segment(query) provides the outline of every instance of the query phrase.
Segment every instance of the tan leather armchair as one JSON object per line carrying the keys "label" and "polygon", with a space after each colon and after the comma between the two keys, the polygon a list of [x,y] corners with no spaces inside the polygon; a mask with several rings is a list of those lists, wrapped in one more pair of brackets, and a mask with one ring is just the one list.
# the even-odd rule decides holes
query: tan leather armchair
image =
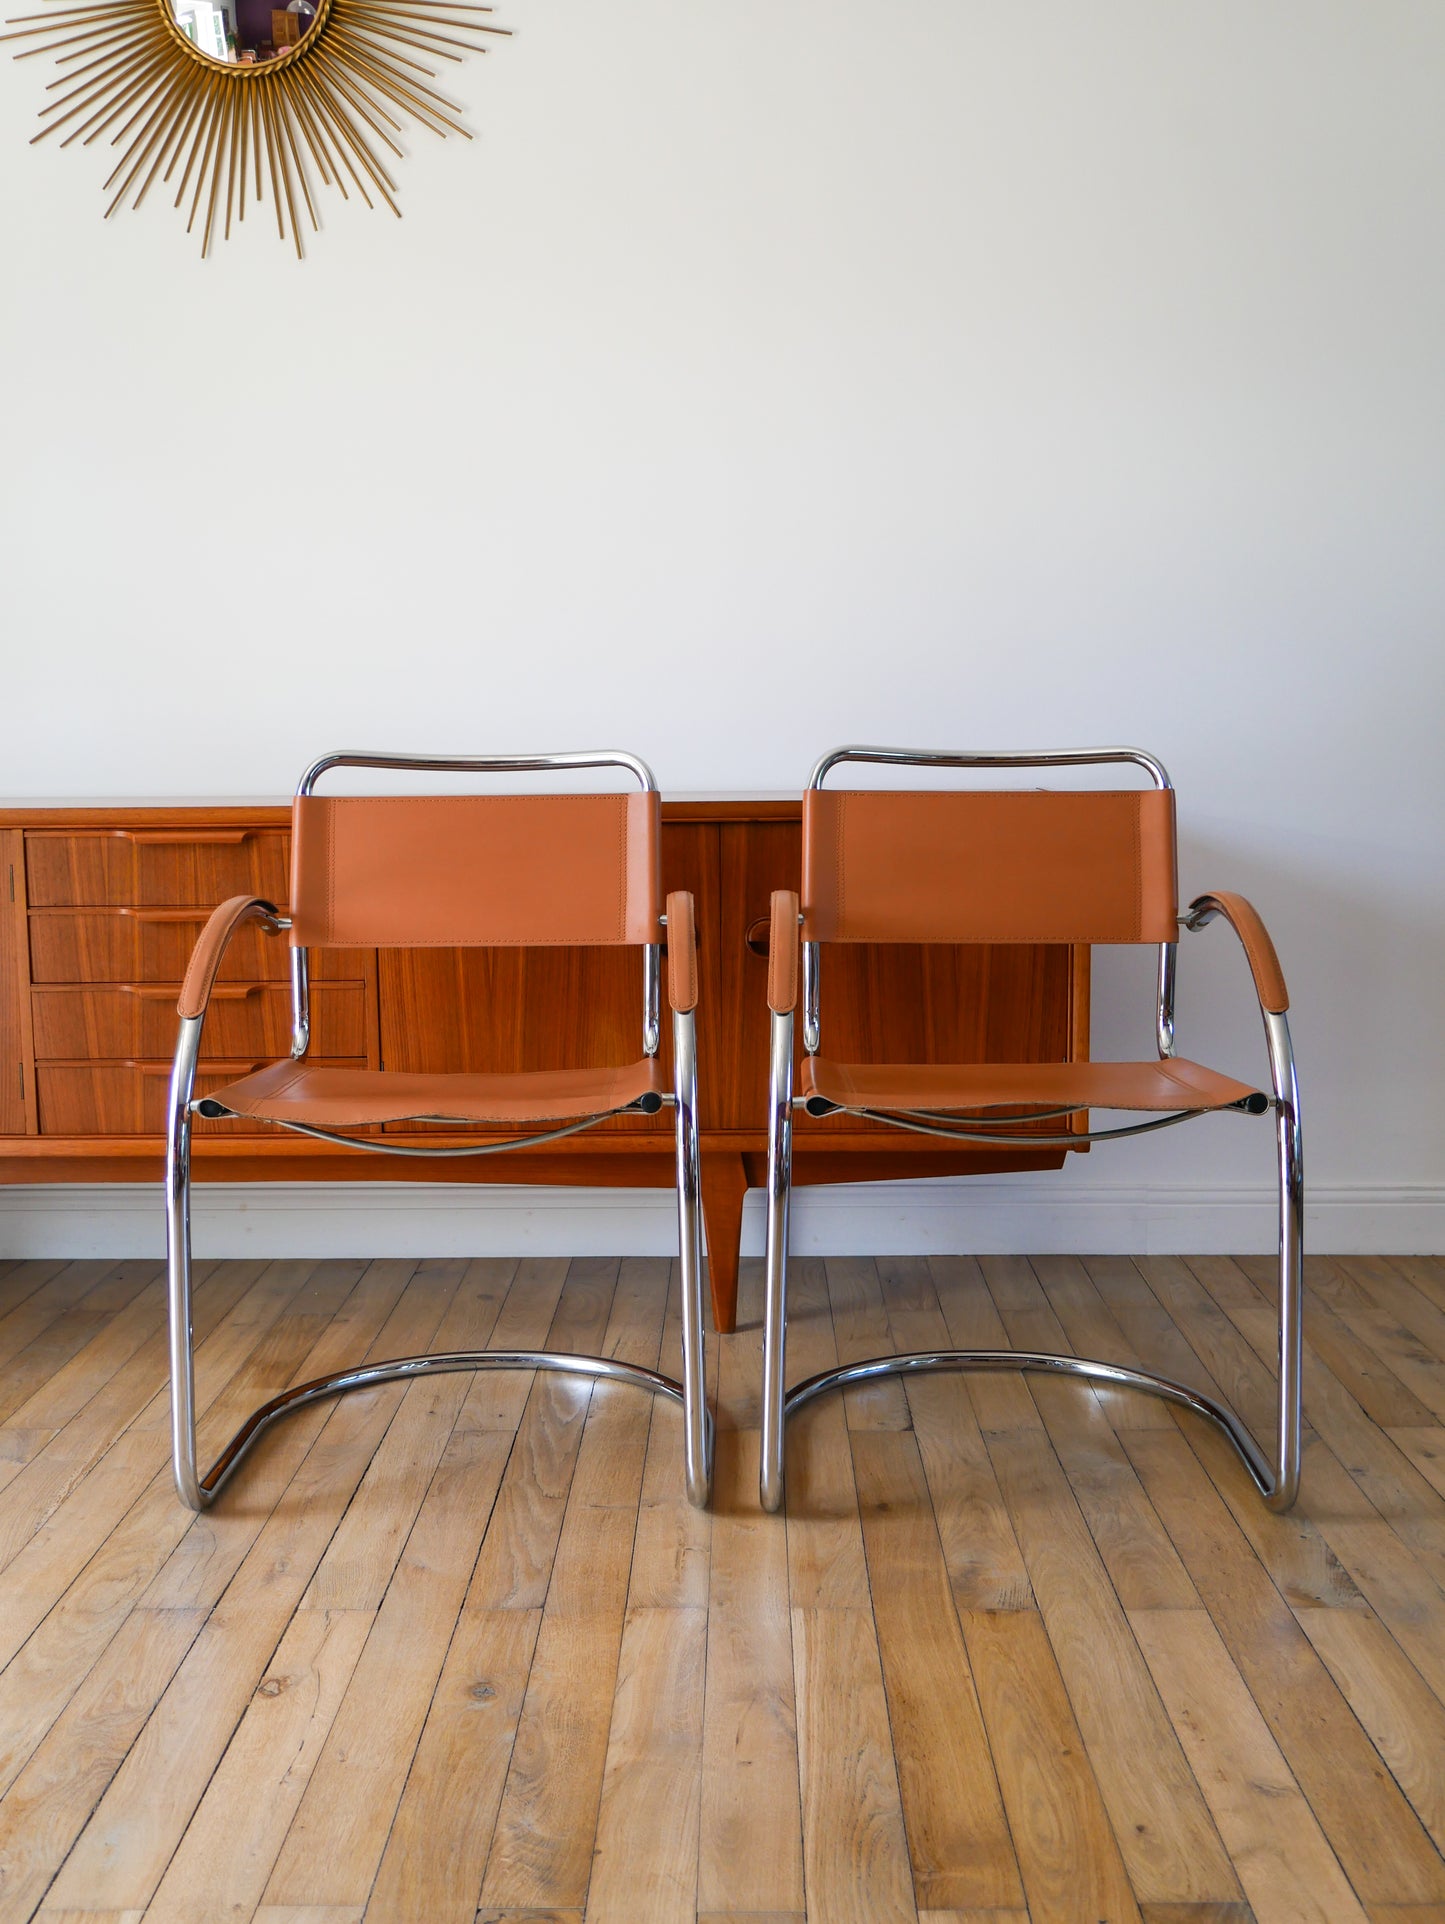
{"label": "tan leather armchair", "polygon": [[[462,1369],[549,1369],[626,1382],[674,1398],[684,1406],[686,1492],[697,1506],[709,1501],[713,1426],[705,1395],[695,1020],[698,974],[691,896],[660,897],[660,795],[645,763],[617,750],[534,756],[444,757],[342,753],[324,757],[303,776],[294,801],[290,914],[262,900],[238,896],[215,910],[197,943],[179,1000],[180,1027],[170,1086],[166,1177],[173,1461],[177,1493],[194,1510],[209,1506],[259,1436],[281,1417],[318,1399],[386,1380]],[[479,1156],[563,1138],[626,1112],[652,1113],[674,1107],[683,1315],[681,1380],[612,1359],[529,1351],[469,1351],[398,1358],[337,1372],[291,1389],[254,1412],[204,1474],[196,1455],[191,1314],[190,1153],[192,1117],[241,1117],[371,1153],[412,1156]],[[641,1054],[633,1063],[517,1073],[405,1073],[310,1064],[309,955],[313,947],[623,945],[641,950]],[[195,1099],[196,1068],[208,1001],[229,940],[250,921],[290,940],[293,1042],[291,1056]],[[621,770],[639,785],[629,793],[441,796],[318,796],[318,778],[335,766],[500,773],[600,768]],[[483,1140],[460,1148],[354,1131],[400,1121],[474,1127]],[[665,926],[674,1047],[671,1088],[659,1058],[662,938]],[[498,1130],[527,1132],[497,1141]]]}
{"label": "tan leather armchair", "polygon": [[[801,893],[773,895],[768,990],[771,1023],[761,1499],[769,1511],[783,1501],[785,1419],[818,1394],[884,1374],[954,1369],[1035,1370],[1148,1391],[1203,1414],[1225,1431],[1271,1509],[1287,1510],[1297,1495],[1300,1468],[1303,1169],[1299,1097],[1287,1020],[1288,996],[1277,955],[1258,912],[1238,894],[1204,894],[1178,915],[1173,787],[1157,759],[1133,748],[986,755],[849,746],[819,760],[804,795]],[[821,1373],[785,1391],[787,1251],[792,1135],[796,1112],[817,1118],[844,1112],[904,1130],[966,1142],[1075,1147],[1146,1133],[1212,1114],[1274,1115],[1279,1193],[1279,1351],[1277,1431],[1268,1456],[1233,1411],[1213,1398],[1163,1376],[1088,1359],[1040,1352],[950,1350],[882,1357]],[[1144,1062],[853,1064],[823,1055],[820,996],[822,946],[844,942],[1143,943],[1158,948],[1157,1059]],[[1271,1072],[1267,1091],[1174,1054],[1174,985],[1179,929],[1199,930],[1218,915],[1229,921],[1246,950],[1263,1020]],[[824,786],[832,769],[849,762],[962,770],[1125,764],[1145,773],[1148,789],[849,791]],[[795,1090],[793,1042],[802,952],[803,1056]],[[1092,1110],[1113,1111],[1126,1119],[1095,1130]]]}

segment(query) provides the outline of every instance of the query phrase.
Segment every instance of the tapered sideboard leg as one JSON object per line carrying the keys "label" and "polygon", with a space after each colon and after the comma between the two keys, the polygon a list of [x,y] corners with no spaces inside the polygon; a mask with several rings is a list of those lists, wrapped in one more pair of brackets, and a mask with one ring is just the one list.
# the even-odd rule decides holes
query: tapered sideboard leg
{"label": "tapered sideboard leg", "polygon": [[709,1276],[715,1328],[721,1334],[732,1333],[736,1321],[740,1228],[747,1181],[742,1155],[719,1152],[709,1153],[705,1146],[701,1156],[701,1188],[708,1255]]}

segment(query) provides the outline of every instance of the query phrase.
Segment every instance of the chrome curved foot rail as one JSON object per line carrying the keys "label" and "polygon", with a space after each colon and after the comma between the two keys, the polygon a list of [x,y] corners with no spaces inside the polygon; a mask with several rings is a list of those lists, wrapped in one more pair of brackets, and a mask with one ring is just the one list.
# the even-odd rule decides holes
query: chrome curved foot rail
{"label": "chrome curved foot rail", "polygon": [[[783,1422],[799,1408],[828,1392],[888,1376],[954,1371],[1021,1371],[1077,1377],[1107,1387],[1141,1390],[1172,1402],[1212,1421],[1233,1445],[1269,1507],[1287,1509],[1296,1494],[1287,1474],[1272,1464],[1235,1413],[1214,1397],[1169,1378],[1119,1365],[1057,1353],[1004,1350],[941,1350],[882,1357],[823,1371],[795,1385],[784,1397]],[[1284,1461],[1287,1467],[1292,1453],[1286,1448]]]}
{"label": "chrome curved foot rail", "polygon": [[277,1421],[316,1402],[354,1390],[427,1375],[470,1371],[519,1369],[565,1373],[603,1381],[623,1382],[684,1404],[683,1384],[656,1371],[606,1358],[543,1351],[501,1350],[440,1352],[385,1360],[333,1372],[288,1389],[254,1410],[202,1477],[197,1474],[193,1437],[175,1437],[174,1466],[176,1486],[184,1502],[199,1512],[210,1505],[260,1437]]}

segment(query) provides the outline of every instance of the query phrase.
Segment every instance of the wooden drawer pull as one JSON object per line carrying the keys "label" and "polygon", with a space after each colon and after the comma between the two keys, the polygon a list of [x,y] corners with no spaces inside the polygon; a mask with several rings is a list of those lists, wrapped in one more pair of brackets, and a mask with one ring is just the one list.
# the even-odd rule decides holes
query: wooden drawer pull
{"label": "wooden drawer pull", "polygon": [[768,959],[770,948],[770,917],[765,915],[757,918],[748,925],[744,938],[744,944],[750,953],[762,959]]}
{"label": "wooden drawer pull", "polygon": [[255,831],[248,829],[213,829],[189,831],[182,830],[117,828],[107,832],[113,836],[141,846],[186,846],[209,845],[239,846],[245,843]]}
{"label": "wooden drawer pull", "polygon": [[[145,908],[130,906],[120,906],[110,910],[100,910],[95,913],[110,913],[152,924],[179,924],[186,923],[201,927],[208,921],[211,911],[207,909],[157,908]],[[281,908],[278,912],[283,915],[288,914],[288,910]]]}
{"label": "wooden drawer pull", "polygon": [[[206,1061],[203,1057],[201,1064],[201,1072],[208,1075],[223,1075],[230,1079],[256,1072],[268,1066],[266,1061],[241,1061],[231,1062],[215,1060]],[[172,1065],[167,1062],[140,1061],[132,1059],[118,1065],[137,1071],[144,1078],[169,1078],[172,1072]]]}
{"label": "wooden drawer pull", "polygon": [[[119,992],[146,1001],[175,1001],[179,994],[179,984],[163,985],[144,985],[126,983],[114,985]],[[263,993],[264,984],[221,985],[212,986],[209,1001],[243,1001]]]}

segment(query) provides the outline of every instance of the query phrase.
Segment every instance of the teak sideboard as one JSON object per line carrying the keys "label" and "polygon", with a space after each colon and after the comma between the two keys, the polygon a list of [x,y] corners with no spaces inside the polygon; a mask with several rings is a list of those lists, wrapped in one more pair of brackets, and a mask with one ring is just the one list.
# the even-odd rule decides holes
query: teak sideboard
{"label": "teak sideboard", "polygon": [[[286,903],[290,811],[281,806],[19,807],[0,810],[0,1181],[98,1182],[161,1179],[166,1085],[177,1026],[175,1003],[192,944],[213,906],[238,892]],[[641,1018],[640,963],[632,950],[365,950],[313,951],[312,1058],[341,1064],[425,1071],[543,1068],[637,1057]],[[735,1322],[739,1236],[745,1190],[764,1184],[768,1038],[766,959],[770,892],[799,886],[801,802],[745,799],[664,802],[663,886],[695,895],[700,967],[699,1041],[702,1184],[715,1324],[726,1332]],[[1089,949],[1063,946],[941,947],[831,947],[822,958],[823,1042],[828,1055],[851,1060],[1069,1060],[1088,1056]],[[197,1121],[193,1154],[199,1180],[434,1180],[662,1188],[672,1184],[672,1120],[668,1113],[616,1119],[565,1145],[470,1161],[361,1156],[265,1126]],[[1061,1167],[1065,1151],[967,1149],[844,1118],[799,1119],[794,1138],[794,1182],[833,1183]],[[246,929],[232,945],[211,1005],[197,1092],[287,1054],[290,1036],[286,941]]]}

